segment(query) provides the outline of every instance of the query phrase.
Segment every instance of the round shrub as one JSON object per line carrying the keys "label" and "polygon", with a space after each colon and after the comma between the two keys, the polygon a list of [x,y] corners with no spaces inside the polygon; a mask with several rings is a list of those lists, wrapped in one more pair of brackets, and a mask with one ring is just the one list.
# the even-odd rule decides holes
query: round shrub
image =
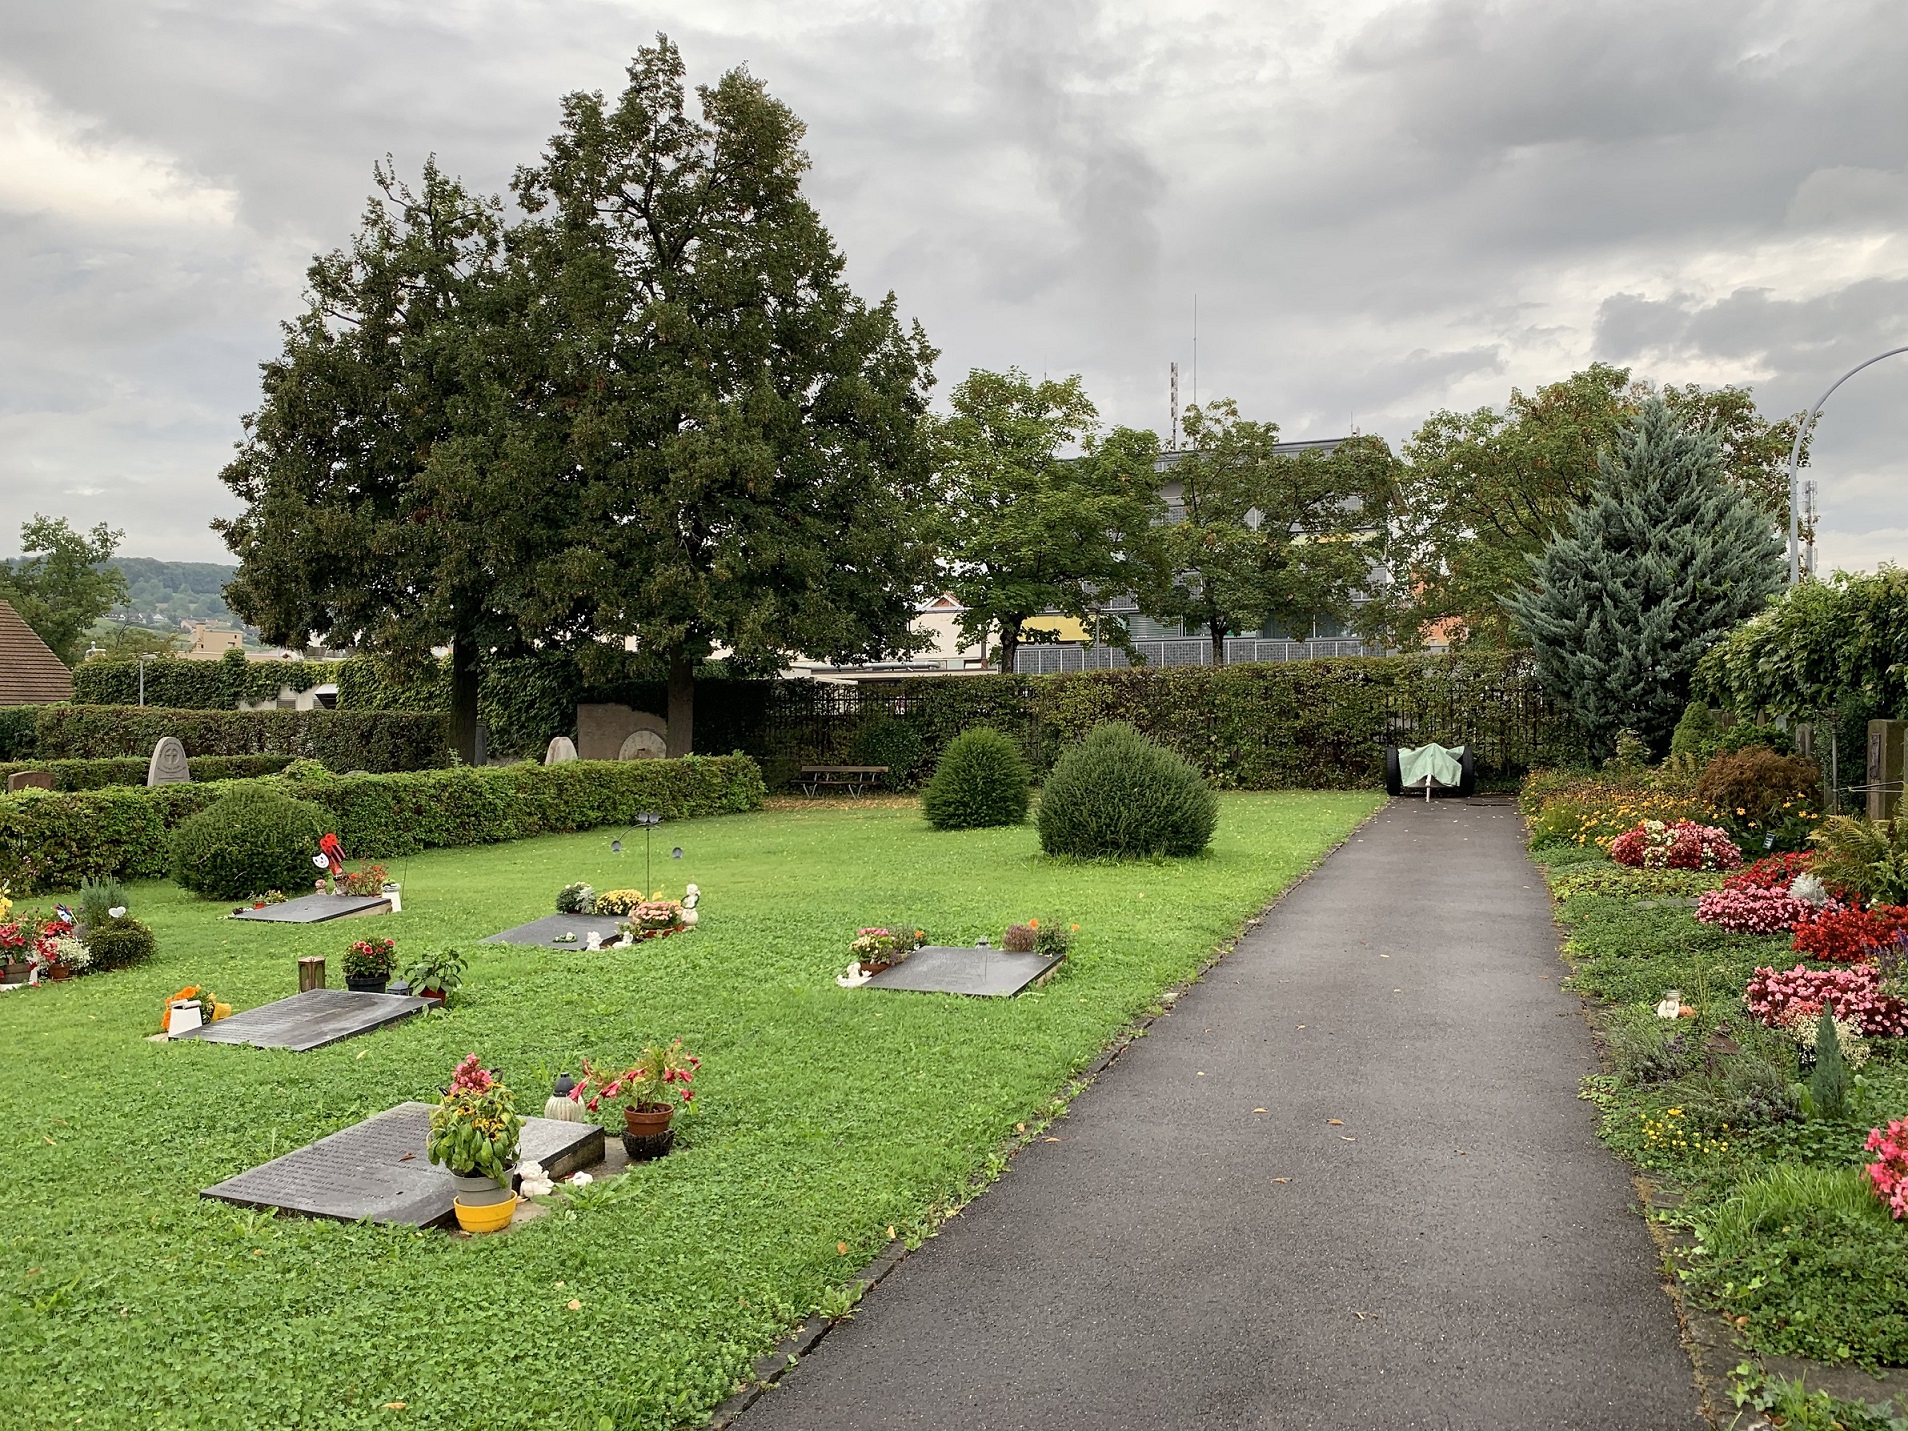
{"label": "round shrub", "polygon": [[1111,723],[1097,726],[1082,743],[1060,758],[1044,785],[1038,818],[1042,847],[1047,853],[1089,857],[1107,856],[1196,855],[1208,846],[1217,822],[1217,798],[1193,765],[1178,754],[1152,743],[1129,724]]}
{"label": "round shrub", "polygon": [[1819,810],[1821,770],[1812,759],[1780,754],[1764,746],[1753,746],[1739,750],[1719,753],[1703,768],[1695,793],[1727,816],[1733,813],[1759,825],[1778,824],[1789,810]]}
{"label": "round shrub", "polygon": [[107,917],[86,929],[85,942],[92,956],[92,969],[96,972],[128,967],[145,961],[155,952],[156,942],[150,927],[142,921],[127,916],[116,919]]}
{"label": "round shrub", "polygon": [[965,731],[948,743],[922,797],[923,814],[935,829],[945,830],[1017,825],[1026,820],[1030,799],[1028,773],[1016,743],[998,731],[983,727]]}
{"label": "round shrub", "polygon": [[263,788],[236,790],[180,824],[172,836],[173,878],[181,885],[208,898],[242,899],[274,888],[292,890],[308,886],[314,875],[312,860],[330,819],[322,807]]}

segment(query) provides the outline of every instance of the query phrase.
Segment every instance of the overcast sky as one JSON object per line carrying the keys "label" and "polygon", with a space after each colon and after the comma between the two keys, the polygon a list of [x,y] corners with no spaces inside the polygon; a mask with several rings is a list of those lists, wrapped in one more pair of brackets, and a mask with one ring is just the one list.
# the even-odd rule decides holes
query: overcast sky
{"label": "overcast sky", "polygon": [[[1192,397],[1194,293],[1199,296],[1198,388],[1302,438],[1374,431],[1399,444],[1433,408],[1486,406],[1601,357],[1662,381],[1751,384],[1767,414],[1801,409],[1846,366],[1908,339],[1908,35],[1899,0],[1601,0],[1379,4],[1355,0],[1104,3],[1082,0],[619,3],[360,0],[0,0],[0,552],[33,510],[125,528],[125,554],[219,561],[227,554],[206,523],[234,506],[217,479],[314,254],[347,240],[384,153],[411,174],[429,152],[472,184],[497,191],[554,129],[560,93],[620,87],[628,55],[666,29],[699,81],[744,63],[808,123],[812,194],[866,296],[892,290],[940,348],[942,392],[974,365],[1082,375],[1107,420],[1165,429],[1169,360]],[[1834,396],[1819,430],[1823,568],[1908,558],[1908,355],[1859,376]]]}

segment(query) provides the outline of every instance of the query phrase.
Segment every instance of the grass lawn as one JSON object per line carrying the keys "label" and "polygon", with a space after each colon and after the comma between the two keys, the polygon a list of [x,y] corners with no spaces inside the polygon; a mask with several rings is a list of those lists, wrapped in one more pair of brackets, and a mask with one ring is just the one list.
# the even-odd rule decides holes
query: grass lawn
{"label": "grass lawn", "polygon": [[[613,855],[610,830],[420,856],[403,863],[404,914],[305,930],[235,924],[167,883],[134,886],[134,912],[154,925],[161,950],[151,965],[0,997],[0,1067],[13,1113],[1,1134],[10,1204],[0,1222],[1,1421],[10,1426],[666,1428],[701,1419],[785,1330],[813,1310],[839,1305],[843,1284],[897,1231],[916,1239],[1000,1165],[1022,1122],[1031,1134],[1098,1049],[1382,802],[1376,794],[1224,794],[1217,837],[1207,858],[1126,867],[1045,861],[1032,828],[935,835],[908,804],[775,811],[666,825],[657,834],[656,884],[702,886],[702,924],[693,934],[609,953],[474,945],[479,937],[548,912],[559,886],[580,878],[604,890],[643,882],[642,837]],[[476,1050],[538,1112],[555,1073],[680,1034],[704,1063],[675,1154],[629,1173],[631,1197],[485,1239],[253,1214],[196,1196],[197,1189],[410,1098],[434,1098],[460,1056]],[[458,1006],[309,1054],[147,1041],[168,993],[201,982],[242,1010],[295,991],[295,956],[327,954],[335,987],[344,945],[372,931],[396,938],[400,957],[451,941],[471,947],[472,965]],[[971,943],[1029,915],[1079,924],[1075,955],[1045,988],[1007,1002],[836,988],[855,926],[912,921],[939,943]]]}

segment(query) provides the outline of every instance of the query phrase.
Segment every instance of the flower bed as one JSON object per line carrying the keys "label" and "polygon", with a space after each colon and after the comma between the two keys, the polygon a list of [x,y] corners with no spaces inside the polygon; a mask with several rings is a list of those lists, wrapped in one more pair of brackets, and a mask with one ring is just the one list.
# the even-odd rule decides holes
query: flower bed
{"label": "flower bed", "polygon": [[1768,935],[1790,930],[1817,913],[1816,906],[1787,894],[1785,889],[1752,885],[1736,889],[1726,885],[1722,889],[1703,893],[1698,899],[1696,918],[1734,933]]}
{"label": "flower bed", "polygon": [[1612,860],[1630,867],[1702,870],[1732,869],[1741,865],[1741,853],[1724,830],[1685,819],[1669,824],[1659,820],[1646,820],[1615,838],[1609,847]]}
{"label": "flower bed", "polygon": [[1816,912],[1796,928],[1793,946],[1794,951],[1826,962],[1853,963],[1872,958],[1881,949],[1893,944],[1898,936],[1908,931],[1908,907],[1880,906],[1864,910],[1828,907]]}
{"label": "flower bed", "polygon": [[1763,889],[1787,892],[1799,876],[1808,870],[1811,860],[1808,852],[1769,855],[1743,867],[1725,879],[1723,888],[1729,890]]}
{"label": "flower bed", "polygon": [[1882,971],[1872,963],[1831,970],[1813,969],[1799,964],[1787,972],[1759,966],[1745,988],[1744,1002],[1753,1016],[1768,1028],[1779,1029],[1795,1012],[1818,1016],[1825,1006],[1835,1018],[1848,1020],[1869,1036],[1908,1036],[1908,1001],[1885,992]]}

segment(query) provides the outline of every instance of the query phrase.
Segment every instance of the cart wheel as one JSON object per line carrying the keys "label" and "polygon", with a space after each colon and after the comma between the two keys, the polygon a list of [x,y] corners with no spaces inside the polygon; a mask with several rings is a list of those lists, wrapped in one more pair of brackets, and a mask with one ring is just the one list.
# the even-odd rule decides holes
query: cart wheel
{"label": "cart wheel", "polygon": [[1403,790],[1399,752],[1399,748],[1394,745],[1387,747],[1386,764],[1386,789],[1391,796],[1402,796]]}

